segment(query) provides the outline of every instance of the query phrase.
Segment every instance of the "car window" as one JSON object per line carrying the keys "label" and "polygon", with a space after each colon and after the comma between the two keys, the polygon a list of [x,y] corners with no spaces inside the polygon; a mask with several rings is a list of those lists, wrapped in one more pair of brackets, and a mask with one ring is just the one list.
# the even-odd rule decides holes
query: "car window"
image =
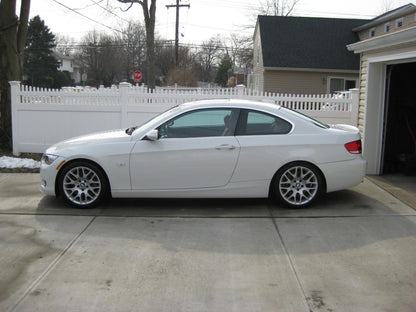
{"label": "car window", "polygon": [[204,109],[188,112],[174,118],[164,123],[158,128],[159,132],[160,138],[181,138],[198,137],[221,136],[225,136],[234,135],[235,126],[238,119],[238,109],[223,109]]}
{"label": "car window", "polygon": [[290,132],[293,126],[287,121],[275,116],[265,113],[257,111],[245,110],[240,113],[240,118],[238,126],[237,125],[236,135],[257,135],[280,134],[286,134]]}
{"label": "car window", "polygon": [[321,128],[327,129],[331,127],[330,126],[315,119],[309,116],[303,114],[297,111],[287,108],[282,108],[282,109],[290,111],[293,115],[295,115],[300,118]]}

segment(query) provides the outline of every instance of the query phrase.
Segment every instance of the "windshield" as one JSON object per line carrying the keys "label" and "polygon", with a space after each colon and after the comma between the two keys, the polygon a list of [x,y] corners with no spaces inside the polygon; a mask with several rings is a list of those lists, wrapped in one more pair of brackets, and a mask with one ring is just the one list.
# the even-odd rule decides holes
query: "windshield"
{"label": "windshield", "polygon": [[317,126],[322,128],[326,129],[330,128],[330,126],[315,119],[299,112],[288,108],[282,108],[289,111],[293,114],[302,119],[308,122],[312,123]]}
{"label": "windshield", "polygon": [[161,113],[155,117],[153,117],[149,120],[140,125],[128,128],[126,131],[127,134],[130,135],[136,130],[141,129],[141,128],[146,126],[148,123],[153,122],[157,124],[165,118],[165,117],[170,115],[181,108],[177,105],[164,112]]}

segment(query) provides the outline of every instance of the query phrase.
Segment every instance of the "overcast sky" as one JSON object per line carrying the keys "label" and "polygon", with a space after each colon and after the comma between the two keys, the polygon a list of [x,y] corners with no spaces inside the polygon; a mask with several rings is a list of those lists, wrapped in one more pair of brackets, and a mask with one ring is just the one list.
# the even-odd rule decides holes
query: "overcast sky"
{"label": "overcast sky", "polygon": [[[136,4],[129,10],[124,12],[119,9],[128,7],[113,0],[32,0],[31,5],[30,17],[38,15],[42,18],[53,33],[71,37],[78,41],[88,32],[94,29],[107,32],[115,31],[120,29],[120,25],[131,19],[143,21],[143,16],[140,4]],[[255,24],[256,9],[262,0],[181,0],[181,4],[190,4],[190,8],[184,7],[180,9],[180,24],[181,42],[186,43],[198,44],[217,34],[227,35],[233,33],[242,33],[251,35],[253,31],[245,26]],[[297,16],[349,18],[356,18],[371,19],[385,12],[387,8],[393,9],[412,2],[408,0],[300,0],[292,15]],[[176,0],[157,0],[157,21],[156,30],[162,38],[174,40],[175,34],[175,8],[167,9],[166,5],[175,4]],[[115,9],[110,12],[106,10],[107,3]]]}

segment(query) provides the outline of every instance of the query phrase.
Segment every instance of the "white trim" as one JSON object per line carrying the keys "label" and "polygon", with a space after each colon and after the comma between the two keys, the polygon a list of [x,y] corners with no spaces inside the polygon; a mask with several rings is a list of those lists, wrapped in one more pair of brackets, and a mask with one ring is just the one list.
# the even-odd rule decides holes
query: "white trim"
{"label": "white trim", "polygon": [[368,82],[367,80],[366,96],[365,117],[364,124],[363,147],[363,156],[368,160],[367,169],[367,174],[381,174],[381,156],[383,131],[381,131],[384,117],[384,113],[385,99],[384,95],[385,91],[385,77],[386,65],[382,63],[376,63],[370,62],[367,64]]}
{"label": "white trim", "polygon": [[382,163],[383,135],[384,131],[383,127],[385,110],[385,99],[386,70],[387,65],[414,62],[416,62],[416,51],[408,51],[410,52],[397,53],[386,55],[370,57],[367,58],[367,77],[366,98],[363,143],[363,156],[368,160],[367,174],[382,174]]}
{"label": "white trim", "polygon": [[347,45],[347,49],[356,53],[368,52],[374,50],[386,48],[390,48],[395,46],[400,45],[416,42],[416,26],[411,27],[403,29],[398,31],[392,32],[379,36],[373,37],[369,39],[352,44]]}
{"label": "white trim", "polygon": [[392,64],[403,63],[413,62],[413,60],[410,60],[416,58],[416,51],[409,51],[407,52],[396,53],[385,55],[376,56],[372,57],[368,57],[367,60],[368,63],[372,63],[387,62]]}

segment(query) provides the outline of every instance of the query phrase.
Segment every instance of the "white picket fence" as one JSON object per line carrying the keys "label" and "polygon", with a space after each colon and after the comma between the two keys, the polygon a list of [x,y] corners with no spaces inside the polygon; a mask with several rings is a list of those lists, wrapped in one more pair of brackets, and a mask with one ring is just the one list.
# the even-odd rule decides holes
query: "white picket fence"
{"label": "white picket fence", "polygon": [[126,83],[122,83],[118,86],[110,88],[91,89],[79,88],[64,88],[57,90],[33,88],[26,86],[21,86],[19,82],[11,81],[12,109],[13,153],[17,155],[23,152],[41,153],[49,146],[64,139],[92,132],[127,127],[140,124],[148,120],[157,114],[181,103],[197,100],[227,98],[268,101],[299,111],[326,123],[343,123],[356,125],[358,118],[358,89],[350,89],[349,96],[339,97],[328,95],[295,95],[254,92],[243,87],[220,89],[184,89],[162,88],[152,90],[142,87],[136,87]]}

